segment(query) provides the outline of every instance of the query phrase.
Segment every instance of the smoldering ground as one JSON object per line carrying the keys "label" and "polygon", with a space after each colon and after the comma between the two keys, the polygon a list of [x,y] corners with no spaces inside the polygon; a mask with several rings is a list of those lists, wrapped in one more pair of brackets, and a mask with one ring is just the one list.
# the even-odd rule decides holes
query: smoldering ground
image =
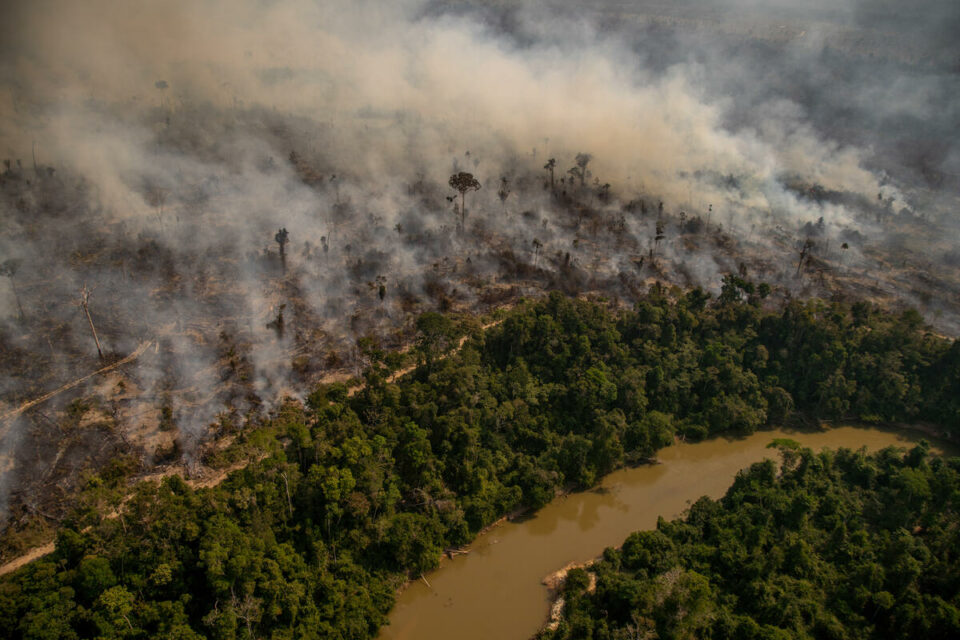
{"label": "smoldering ground", "polygon": [[[956,330],[955,308],[931,292],[957,291],[956,263],[950,264],[958,175],[956,46],[943,30],[957,19],[949,3],[927,3],[927,14],[897,21],[896,6],[880,3],[816,3],[801,11],[781,2],[591,3],[575,9],[555,3],[208,2],[6,2],[0,52],[0,157],[10,159],[3,171],[0,246],[7,276],[0,304],[7,409],[101,366],[78,294],[84,286],[107,363],[149,340],[155,346],[130,365],[50,401],[45,418],[29,414],[7,429],[3,442],[11,460],[3,486],[27,492],[62,466],[96,465],[120,451],[142,452],[148,462],[196,456],[198,443],[255,415],[283,394],[299,395],[333,370],[353,371],[356,338],[371,333],[388,345],[401,345],[416,314],[427,309],[483,309],[509,298],[554,287],[631,298],[656,279],[717,290],[723,274],[743,269],[778,285],[782,295],[829,295],[837,290],[916,304],[945,331]],[[465,194],[466,215],[446,178],[460,170],[474,174],[483,187]],[[810,237],[816,247],[798,268],[801,246]],[[290,231],[281,259],[280,227]]]}

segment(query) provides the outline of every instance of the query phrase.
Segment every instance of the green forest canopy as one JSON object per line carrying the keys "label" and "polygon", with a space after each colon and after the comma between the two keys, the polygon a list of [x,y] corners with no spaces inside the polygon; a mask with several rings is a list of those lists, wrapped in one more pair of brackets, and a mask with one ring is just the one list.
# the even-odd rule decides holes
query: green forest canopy
{"label": "green forest canopy", "polygon": [[873,455],[847,450],[814,452],[782,445],[782,475],[770,459],[741,472],[723,499],[716,501],[703,497],[690,507],[684,519],[667,522],[660,518],[656,530],[632,533],[620,549],[607,549],[601,560],[588,569],[597,575],[595,590],[589,594],[586,570],[573,570],[563,588],[565,604],[557,629],[540,633],[540,640],[588,638],[598,640],[714,638],[722,639],[859,638],[950,639],[960,638],[960,459],[928,458],[925,442],[906,454],[890,448]]}
{"label": "green forest canopy", "polygon": [[555,295],[514,308],[499,326],[481,332],[475,323],[463,348],[447,357],[463,327],[445,315],[427,314],[418,321],[420,368],[395,383],[387,383],[389,356],[366,344],[371,363],[363,389],[349,397],[345,385],[320,386],[303,403],[288,401],[262,426],[240,433],[237,444],[251,459],[266,454],[216,487],[194,490],[176,476],[158,484],[140,483],[115,519],[103,516],[130,494],[123,460],[88,480],[73,516],[59,530],[55,553],[0,580],[0,636],[12,638],[371,638],[385,622],[397,587],[408,577],[435,567],[443,548],[466,543],[484,526],[519,506],[542,507],[562,486],[588,487],[619,465],[651,458],[677,434],[694,439],[725,432],[745,433],[800,417],[884,421],[931,421],[954,434],[960,431],[960,345],[928,333],[915,310],[890,316],[862,303],[792,302],[776,312],[761,308],[767,287],[729,276],[716,300],[698,288],[673,298],[657,286],[631,310]]}

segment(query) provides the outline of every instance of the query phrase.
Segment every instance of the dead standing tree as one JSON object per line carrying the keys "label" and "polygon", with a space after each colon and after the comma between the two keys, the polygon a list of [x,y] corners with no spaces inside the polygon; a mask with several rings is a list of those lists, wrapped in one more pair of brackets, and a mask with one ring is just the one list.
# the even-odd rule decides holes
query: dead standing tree
{"label": "dead standing tree", "polygon": [[542,250],[543,244],[539,239],[535,238],[532,242],[532,244],[534,251],[534,260],[533,265],[536,270],[539,258],[541,250]]}
{"label": "dead standing tree", "polygon": [[384,301],[386,294],[386,276],[378,275],[375,282],[377,283],[378,296],[381,303]]}
{"label": "dead standing tree", "polygon": [[284,311],[287,304],[280,304],[277,308],[277,314],[274,320],[266,324],[266,328],[274,331],[278,340],[283,338],[285,326]]}
{"label": "dead standing tree", "polygon": [[286,258],[285,247],[288,241],[288,233],[285,228],[281,228],[275,235],[275,240],[279,246],[279,252],[281,260],[282,270],[284,276],[286,273]]}
{"label": "dead standing tree", "polygon": [[330,183],[333,184],[335,192],[335,202],[338,206],[341,204],[340,199],[340,192],[339,181],[336,174],[332,174],[330,177]]}
{"label": "dead standing tree", "polygon": [[481,185],[471,173],[464,172],[460,172],[451,176],[448,183],[454,189],[459,192],[461,199],[460,211],[461,219],[461,230],[465,230],[465,193],[469,191],[475,191],[480,189]]}
{"label": "dead standing tree", "polygon": [[84,282],[80,294],[79,306],[82,308],[88,321],[97,349],[99,358],[103,360],[103,354],[101,344],[92,319],[89,309],[89,298],[92,292]]}
{"label": "dead standing tree", "polygon": [[511,192],[509,188],[509,180],[505,177],[501,177],[500,187],[497,193],[499,198],[501,201],[503,209],[503,213],[506,214],[506,201],[509,196]]}
{"label": "dead standing tree", "polygon": [[168,193],[168,189],[157,186],[153,186],[148,189],[148,194],[149,204],[155,207],[155,215],[158,221],[160,227],[161,233],[165,233],[164,224],[164,209]]}
{"label": "dead standing tree", "polygon": [[12,291],[13,291],[19,314],[19,320],[23,322],[25,315],[19,297],[14,278],[19,268],[20,261],[15,259],[9,259],[0,264],[0,275],[7,277],[9,279]]}
{"label": "dead standing tree", "polygon": [[801,277],[801,270],[804,264],[805,260],[809,261],[809,255],[814,246],[814,242],[808,238],[802,245],[800,249],[800,258],[797,266],[796,277]]}
{"label": "dead standing tree", "polygon": [[549,184],[551,193],[553,193],[555,189],[555,178],[554,171],[555,173],[556,162],[555,158],[550,158],[544,166],[544,169],[548,171],[550,176],[550,182]]}
{"label": "dead standing tree", "polygon": [[568,170],[568,173],[577,178],[580,184],[580,189],[584,188],[586,179],[590,176],[590,172],[586,168],[592,157],[590,154],[584,153],[578,153],[575,158],[576,166]]}
{"label": "dead standing tree", "polygon": [[164,106],[164,94],[166,90],[169,86],[165,80],[159,80],[155,82],[155,88],[159,90],[160,94],[160,106],[162,110]]}

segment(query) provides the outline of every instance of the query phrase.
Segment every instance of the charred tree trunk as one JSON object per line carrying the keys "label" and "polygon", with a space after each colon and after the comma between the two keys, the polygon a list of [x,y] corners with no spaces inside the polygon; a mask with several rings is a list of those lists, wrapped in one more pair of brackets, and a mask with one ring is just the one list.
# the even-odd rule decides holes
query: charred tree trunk
{"label": "charred tree trunk", "polygon": [[103,354],[101,344],[89,311],[89,302],[90,290],[84,285],[81,291],[81,298],[80,305],[84,312],[89,324],[97,349],[99,358],[103,360]]}
{"label": "charred tree trunk", "polygon": [[25,320],[25,316],[19,296],[19,294],[15,284],[14,278],[11,275],[10,280],[11,288],[14,294],[15,299],[18,309],[19,319],[22,323]]}
{"label": "charred tree trunk", "polygon": [[813,241],[807,239],[801,247],[800,256],[796,271],[796,277],[801,277],[801,270],[805,261],[814,245]]}
{"label": "charred tree trunk", "polygon": [[287,243],[289,234],[285,228],[281,228],[275,235],[275,240],[279,246],[279,252],[281,260],[282,273],[285,277],[286,271],[286,259],[285,246]]}

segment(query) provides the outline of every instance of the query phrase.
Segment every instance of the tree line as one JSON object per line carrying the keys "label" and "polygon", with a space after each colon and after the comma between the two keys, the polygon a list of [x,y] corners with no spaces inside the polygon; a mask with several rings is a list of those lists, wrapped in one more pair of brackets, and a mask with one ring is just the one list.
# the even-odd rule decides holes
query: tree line
{"label": "tree line", "polygon": [[[365,385],[351,396],[343,383],[318,387],[303,402],[287,401],[261,426],[239,434],[237,445],[264,455],[214,488],[193,489],[179,478],[137,485],[131,498],[122,465],[114,465],[88,479],[76,511],[59,530],[55,553],[0,580],[0,636],[12,638],[371,638],[384,623],[400,584],[436,566],[443,550],[469,542],[481,528],[514,509],[541,507],[564,488],[588,487],[620,465],[648,460],[677,437],[694,439],[725,432],[743,433],[800,419],[929,420],[956,434],[960,426],[960,346],[926,331],[917,312],[883,313],[869,305],[794,301],[775,311],[762,306],[770,287],[730,275],[716,299],[699,289],[669,292],[657,285],[631,309],[556,295],[518,305],[498,326],[482,331],[478,322],[430,312],[418,318],[415,352],[420,364],[413,373],[388,384],[392,355],[364,340]],[[116,510],[116,517],[104,517],[104,503]]]}

